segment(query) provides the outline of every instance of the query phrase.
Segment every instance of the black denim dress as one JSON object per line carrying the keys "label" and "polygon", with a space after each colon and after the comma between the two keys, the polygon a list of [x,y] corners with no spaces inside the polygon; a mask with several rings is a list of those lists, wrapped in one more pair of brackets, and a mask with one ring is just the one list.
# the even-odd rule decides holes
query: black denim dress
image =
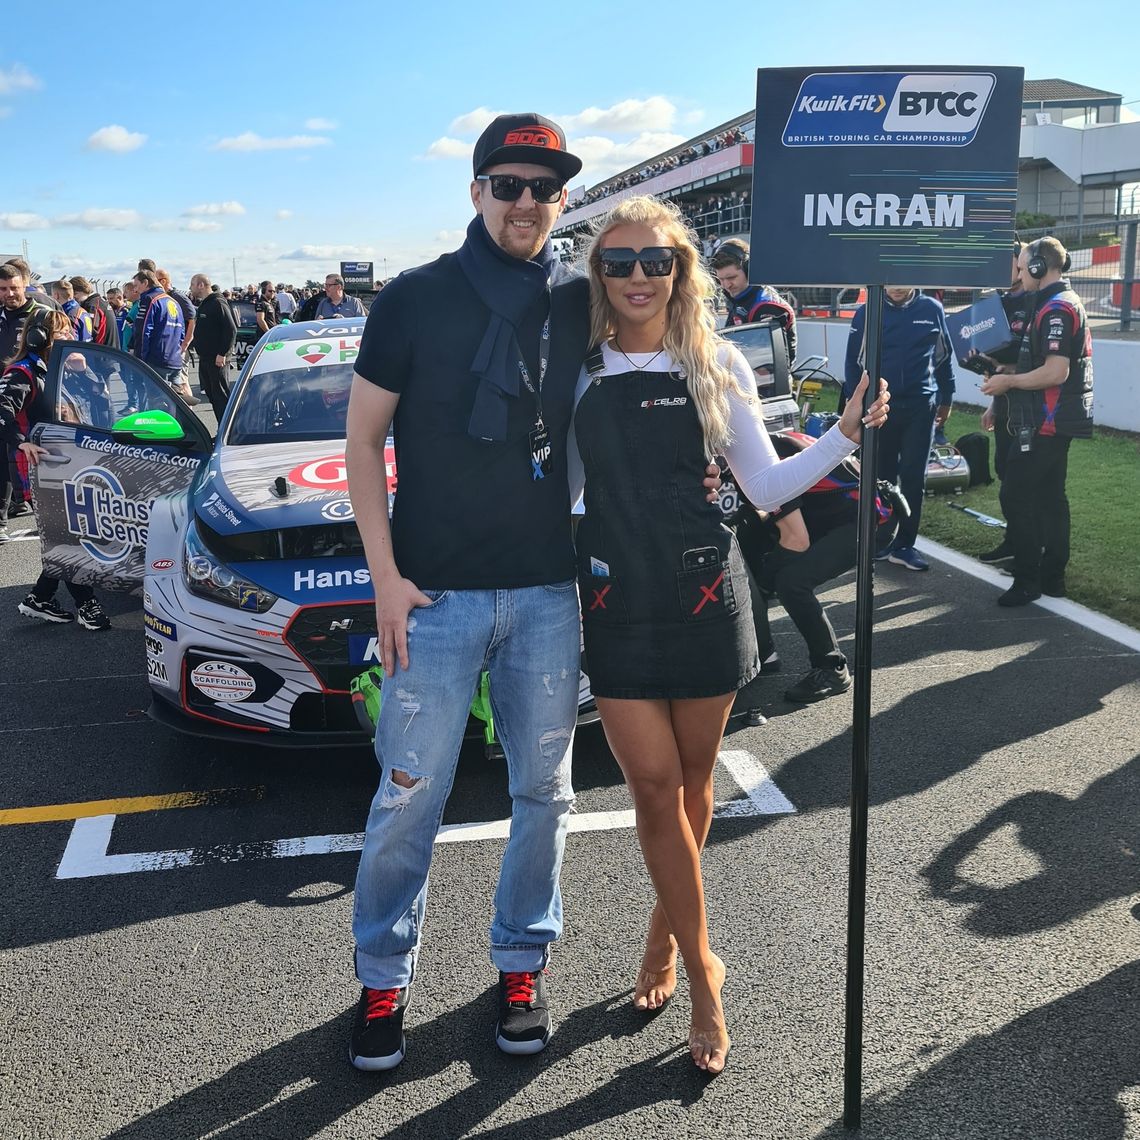
{"label": "black denim dress", "polygon": [[[620,374],[596,374],[575,411],[575,433],[585,472],[585,514],[576,533],[577,569],[584,628],[586,667],[594,695],[620,699],[675,699],[707,697],[736,691],[755,676],[759,668],[746,570],[733,533],[723,524],[719,505],[705,501],[705,457],[699,417],[684,380],[674,373],[633,371]],[[587,367],[600,364],[596,353]]]}

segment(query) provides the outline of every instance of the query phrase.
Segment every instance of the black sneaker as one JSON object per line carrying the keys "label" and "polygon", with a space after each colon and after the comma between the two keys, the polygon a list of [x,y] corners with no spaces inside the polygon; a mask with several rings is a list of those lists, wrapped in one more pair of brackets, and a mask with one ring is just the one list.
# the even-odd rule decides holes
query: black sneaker
{"label": "black sneaker", "polygon": [[978,559],[981,563],[992,565],[1014,560],[1014,553],[1012,547],[1003,542],[997,547],[990,551],[978,555]]}
{"label": "black sneaker", "polygon": [[349,1057],[353,1066],[364,1071],[383,1071],[393,1069],[404,1060],[406,1049],[403,1021],[409,999],[410,987],[398,989],[375,989],[364,987],[360,997],[350,1043]]}
{"label": "black sneaker", "polygon": [[776,651],[772,651],[761,663],[761,675],[768,675],[776,673],[781,670],[782,663]]}
{"label": "black sneaker", "polygon": [[20,614],[53,623],[69,623],[75,620],[75,615],[59,607],[53,599],[42,601],[30,593],[17,607]]}
{"label": "black sneaker", "polygon": [[545,995],[544,972],[500,972],[498,998],[499,1015],[495,1030],[497,1046],[505,1053],[517,1055],[526,1055],[538,1053],[547,1046],[551,1032],[551,1021]]}
{"label": "black sneaker", "polygon": [[24,501],[14,505],[9,510],[9,519],[30,515],[34,512],[31,503]]}
{"label": "black sneaker", "polygon": [[107,630],[111,628],[111,621],[102,608],[98,600],[92,598],[78,607],[78,623],[85,629],[95,631]]}
{"label": "black sneaker", "polygon": [[1038,600],[1041,596],[1040,590],[1024,588],[1016,583],[997,599],[997,605],[1005,607],[1019,607]]}
{"label": "black sneaker", "polygon": [[850,689],[852,681],[847,665],[842,665],[838,669],[828,668],[814,668],[784,694],[786,700],[795,703],[810,703],[843,693]]}
{"label": "black sneaker", "polygon": [[1046,579],[1042,581],[1041,591],[1044,595],[1055,598],[1064,598],[1067,596],[1064,577],[1053,579]]}

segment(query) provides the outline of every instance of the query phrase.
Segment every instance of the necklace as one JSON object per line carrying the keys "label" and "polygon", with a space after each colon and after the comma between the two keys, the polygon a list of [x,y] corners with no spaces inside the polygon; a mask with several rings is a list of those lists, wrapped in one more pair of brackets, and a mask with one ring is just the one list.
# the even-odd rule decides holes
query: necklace
{"label": "necklace", "polygon": [[637,372],[642,372],[647,371],[650,365],[665,351],[664,346],[655,353],[645,364],[640,366],[636,365],[625,351],[621,347],[616,337],[613,339],[613,344],[630,365],[633,370]]}

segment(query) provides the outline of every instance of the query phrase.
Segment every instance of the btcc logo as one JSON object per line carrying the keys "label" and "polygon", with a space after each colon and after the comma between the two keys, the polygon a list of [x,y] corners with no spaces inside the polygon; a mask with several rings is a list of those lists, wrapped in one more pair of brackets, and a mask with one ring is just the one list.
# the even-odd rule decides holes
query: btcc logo
{"label": "btcc logo", "polygon": [[971,91],[958,92],[954,91],[905,91],[899,93],[899,104],[898,113],[903,116],[913,116],[936,113],[948,117],[959,116],[972,116],[977,113],[976,101],[978,97],[977,92]]}

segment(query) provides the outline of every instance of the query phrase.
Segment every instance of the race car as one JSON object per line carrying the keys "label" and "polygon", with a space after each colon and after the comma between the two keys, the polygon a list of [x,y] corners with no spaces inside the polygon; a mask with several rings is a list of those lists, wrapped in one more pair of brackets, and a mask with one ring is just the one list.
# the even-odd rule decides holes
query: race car
{"label": "race car", "polygon": [[[354,678],[379,661],[372,583],[349,497],[344,454],[347,405],[364,320],[309,322],[273,328],[254,345],[235,386],[214,442],[201,419],[157,375],[136,359],[112,349],[82,345],[85,371],[106,380],[108,399],[99,424],[83,423],[67,393],[78,345],[69,343],[53,348],[46,394],[56,409],[55,423],[40,426],[38,441],[51,453],[38,469],[38,496],[47,565],[77,581],[142,592],[146,666],[152,693],[151,717],[174,728],[200,735],[287,746],[358,744],[368,739],[349,692]],[[579,723],[598,717],[585,673],[580,688]],[[392,439],[386,448],[389,508],[397,485]],[[122,415],[140,390],[142,412]]]}

